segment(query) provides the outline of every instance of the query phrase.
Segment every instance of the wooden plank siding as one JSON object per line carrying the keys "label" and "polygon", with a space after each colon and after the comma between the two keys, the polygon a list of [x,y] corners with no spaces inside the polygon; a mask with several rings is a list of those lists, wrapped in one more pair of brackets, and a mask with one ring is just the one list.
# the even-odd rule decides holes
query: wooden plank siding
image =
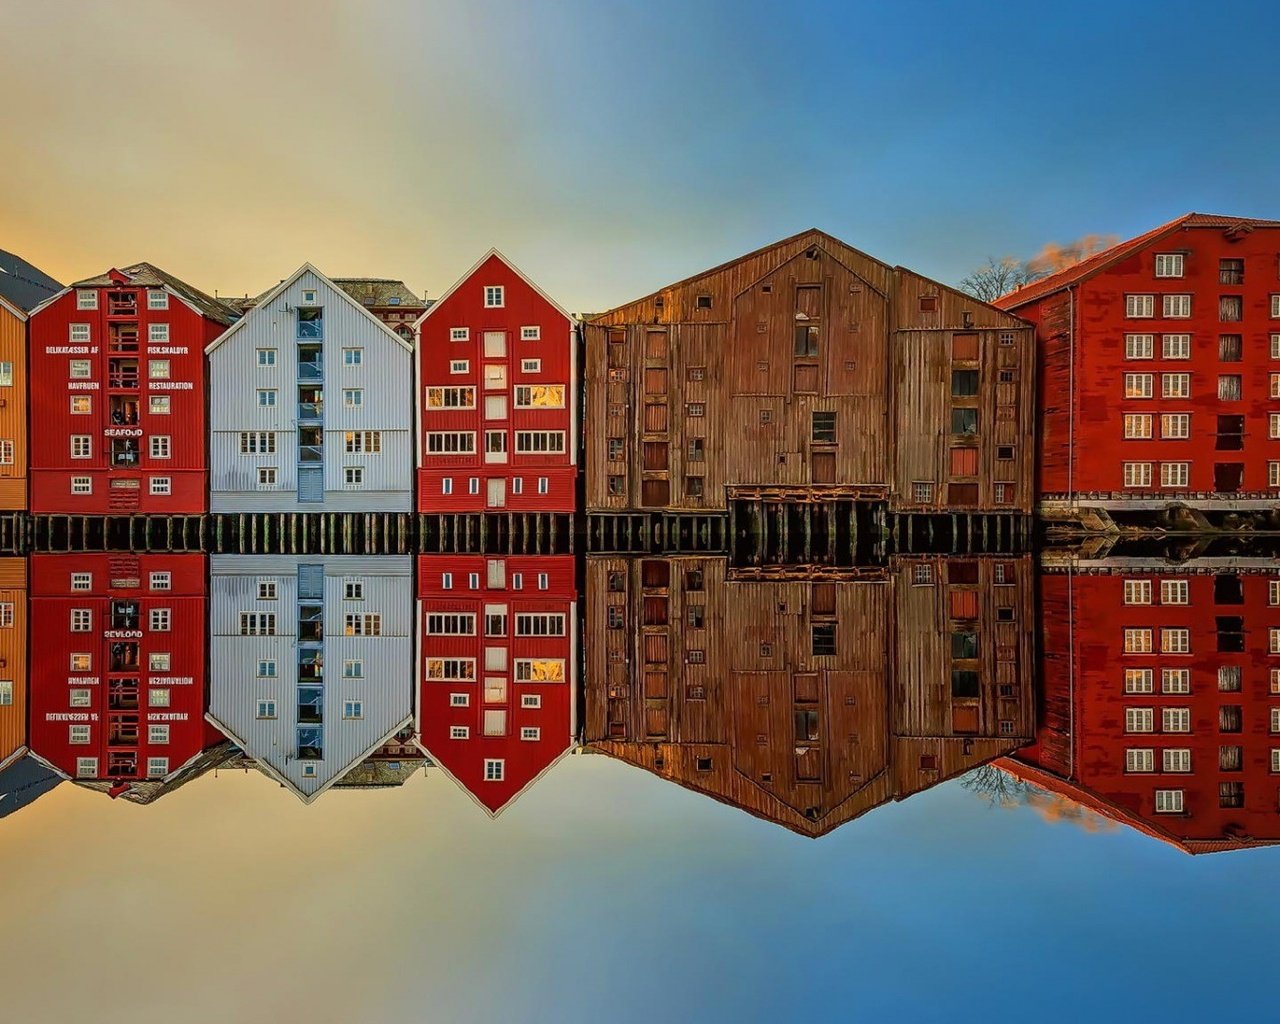
{"label": "wooden plank siding", "polygon": [[[1004,559],[998,587],[994,559],[963,558],[972,576],[982,654],[978,726],[953,726],[950,687],[952,622],[943,559],[897,558],[886,577],[837,584],[796,579],[763,581],[731,579],[722,559],[691,556],[670,558],[587,558],[584,648],[586,659],[585,744],[804,835],[819,836],[883,803],[911,793],[1025,744],[1035,736],[1031,646],[1030,631],[1032,574],[1029,559]],[[831,653],[820,653],[815,627],[830,626]],[[926,564],[936,585],[916,585],[916,566]],[[996,615],[999,607],[1015,608],[1012,622]],[[1013,686],[1017,697],[1001,698],[999,686]]]}
{"label": "wooden plank siding", "polygon": [[[815,497],[889,497],[896,508],[1029,509],[1034,365],[1031,330],[1022,320],[918,275],[886,265],[819,231],[807,231],[588,320],[586,327],[586,422],[605,425],[586,432],[586,500],[589,511],[659,508],[687,511],[722,510],[735,495],[750,496],[773,487],[799,488]],[[979,371],[978,397],[979,431],[960,442],[980,450],[977,487],[949,491],[952,335],[978,333],[978,349],[963,367]],[[928,496],[912,499],[916,481],[933,485]],[[998,388],[999,370],[1015,370],[1008,388]],[[1016,453],[996,466],[997,447]],[[1014,485],[997,496],[996,482]]]}
{"label": "wooden plank siding", "polygon": [[8,365],[9,371],[0,382],[0,444],[5,448],[4,459],[0,463],[0,511],[20,511],[26,508],[27,466],[28,462],[27,391],[26,316],[16,307],[0,298],[0,364]]}
{"label": "wooden plank siding", "polygon": [[26,559],[7,556],[0,559],[0,606],[5,606],[0,617],[0,685],[5,687],[5,699],[0,701],[0,769],[6,767],[25,752],[27,743],[27,700],[28,684],[27,661],[27,630],[28,612]]}

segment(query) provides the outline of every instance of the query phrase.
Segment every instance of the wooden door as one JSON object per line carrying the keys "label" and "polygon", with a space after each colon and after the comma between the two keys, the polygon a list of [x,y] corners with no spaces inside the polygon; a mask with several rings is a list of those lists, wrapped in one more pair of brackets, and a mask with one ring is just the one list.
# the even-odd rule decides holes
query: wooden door
{"label": "wooden door", "polygon": [[811,482],[815,484],[834,484],[836,477],[836,457],[834,452],[828,451],[816,451],[811,454]]}
{"label": "wooden door", "polygon": [[506,480],[502,478],[489,478],[487,482],[487,505],[491,508],[503,508],[506,504]]}

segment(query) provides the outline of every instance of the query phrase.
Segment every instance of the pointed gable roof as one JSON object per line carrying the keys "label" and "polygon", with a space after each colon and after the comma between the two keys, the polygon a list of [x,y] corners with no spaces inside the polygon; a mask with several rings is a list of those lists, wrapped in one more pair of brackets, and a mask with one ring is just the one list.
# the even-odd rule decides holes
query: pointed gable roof
{"label": "pointed gable roof", "polygon": [[1084,281],[1167,235],[1183,228],[1209,228],[1251,230],[1258,227],[1280,227],[1280,221],[1196,213],[1188,213],[1138,236],[1114,245],[1079,262],[1015,290],[994,300],[994,306],[1010,311]]}
{"label": "pointed gable roof", "polygon": [[415,331],[430,316],[444,306],[449,298],[466,282],[491,258],[497,258],[521,280],[567,319],[572,321],[573,317],[498,249],[495,247],[490,249],[443,293],[438,299],[430,301],[426,310],[414,323]]}
{"label": "pointed gable roof", "polygon": [[74,282],[63,291],[81,287],[108,287],[124,283],[138,287],[164,288],[174,294],[206,318],[225,325],[233,321],[233,313],[229,307],[217,299],[159,268],[147,262],[140,262],[119,269],[113,268],[99,275]]}
{"label": "pointed gable roof", "polygon": [[0,250],[0,300],[20,314],[30,311],[49,297],[61,291],[63,286],[38,268],[17,256],[4,250]]}
{"label": "pointed gable roof", "polygon": [[253,301],[253,305],[243,308],[243,315],[232,324],[229,329],[208,345],[205,350],[207,355],[227,341],[262,310],[266,309],[274,300],[307,273],[311,273],[354,308],[359,310],[364,317],[403,349],[412,353],[412,346],[402,338],[345,289],[308,262],[302,265],[289,277],[283,280],[275,287]]}

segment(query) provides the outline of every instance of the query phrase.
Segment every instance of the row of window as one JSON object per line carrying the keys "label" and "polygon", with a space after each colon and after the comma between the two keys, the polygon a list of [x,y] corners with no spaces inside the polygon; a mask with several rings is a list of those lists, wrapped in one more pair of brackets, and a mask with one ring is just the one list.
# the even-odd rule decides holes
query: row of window
{"label": "row of window", "polygon": [[[1123,583],[1123,604],[1128,605],[1148,605],[1153,604],[1154,584],[1152,579],[1126,579]],[[1185,579],[1166,579],[1159,581],[1159,603],[1163,605],[1185,605],[1189,603],[1189,581]],[[1280,579],[1269,579],[1268,584],[1268,603],[1273,606],[1280,606]],[[1240,603],[1237,599],[1227,603]]]}
{"label": "row of window", "polygon": [[[93,457],[93,444],[92,435],[70,435],[70,458],[75,459],[88,459]],[[150,457],[154,459],[167,459],[172,457],[172,438],[167,435],[152,435],[149,439],[148,449]]]}
{"label": "row of window", "polygon": [[[541,694],[521,694],[521,708],[528,710],[541,708],[542,702]],[[464,692],[450,694],[450,706],[454,708],[470,707],[470,695]]]}
{"label": "row of window", "polygon": [[[76,308],[82,310],[99,310],[98,290],[94,289],[77,289],[76,296]],[[165,289],[146,289],[147,306],[148,310],[164,310],[169,308],[169,295]],[[129,293],[117,293],[129,295],[130,300],[134,297]]]}
{"label": "row of window", "polygon": [[[1192,295],[1188,293],[1164,293],[1159,296],[1161,303],[1161,317],[1171,319],[1183,319],[1192,317]],[[1131,293],[1125,295],[1125,317],[1135,319],[1154,319],[1157,295],[1150,293]],[[1228,322],[1236,322],[1243,319],[1243,297],[1238,295],[1220,295],[1219,300],[1219,319]],[[1280,319],[1280,294],[1271,294],[1270,299],[1270,316],[1274,319]]]}
{"label": "row of window", "polygon": [[[454,494],[454,479],[450,477],[441,478],[441,495],[450,495]],[[511,492],[515,495],[523,494],[524,479],[520,477],[515,477],[510,479]],[[480,477],[470,477],[467,483],[468,489],[467,493],[471,495],[478,495],[480,491]],[[544,495],[549,494],[549,478],[539,477],[536,484],[537,494]]]}
{"label": "row of window", "polygon": [[[147,743],[154,745],[166,745],[170,743],[170,726],[166,724],[149,724],[147,732]],[[68,742],[72,745],[88,745],[91,741],[91,725],[69,725],[69,733]]]}
{"label": "row of window", "polygon": [[[149,495],[154,496],[168,496],[172,494],[172,477],[154,476],[149,478],[148,483]],[[91,495],[93,491],[93,479],[89,476],[71,476],[70,481],[70,493],[74,495]],[[120,486],[121,481],[112,481],[112,487]]]}
{"label": "row of window", "polygon": [[[505,343],[506,331],[481,331],[481,335],[484,340],[486,356],[498,356],[503,355],[504,351],[490,350],[490,344]],[[540,325],[525,325],[520,328],[520,340],[525,341],[536,341],[541,339]],[[471,330],[467,327],[450,327],[450,340],[454,342],[464,342],[471,339]],[[494,308],[500,307],[503,303],[499,302],[496,307],[489,307]]]}
{"label": "row of window", "polygon": [[[278,596],[278,579],[263,577],[256,580],[258,600],[276,600]],[[350,578],[343,580],[343,600],[359,601],[364,599],[364,581],[360,579]]]}
{"label": "row of window", "polygon": [[[566,386],[561,384],[537,384],[533,385],[516,385],[513,390],[515,408],[554,408],[561,409],[565,407]],[[425,389],[426,400],[425,407],[429,410],[472,409],[476,408],[477,387],[469,385],[453,386],[430,386]],[[505,396],[485,396],[486,418],[504,418],[506,413]],[[506,388],[504,380],[496,386]],[[486,379],[486,390],[491,387]],[[500,407],[495,399],[501,400]],[[501,410],[497,416],[492,413]]]}
{"label": "row of window", "polygon": [[[1123,486],[1127,488],[1151,488],[1154,477],[1153,469],[1158,463],[1148,462],[1125,462],[1122,467],[1123,473]],[[1190,462],[1163,462],[1158,464],[1160,468],[1160,486],[1165,487],[1189,488]],[[1267,465],[1268,471],[1268,488],[1280,488],[1280,461],[1269,461]],[[1222,488],[1228,490],[1237,490],[1237,486]]]}
{"label": "row of window", "polygon": [[[363,659],[346,659],[342,665],[342,678],[350,680],[359,680],[365,677]],[[275,659],[262,659],[257,662],[257,678],[272,679],[278,678],[278,665]]]}
{"label": "row of window", "polygon": [[[76,652],[69,655],[69,671],[74,674],[84,674],[92,671],[93,655],[87,652]],[[150,652],[148,656],[148,671],[158,673],[165,673],[172,670],[172,656],[170,652]]]}
{"label": "row of window", "polygon": [[[169,708],[172,703],[172,691],[167,687],[157,687],[149,689],[147,696],[147,707],[152,708]],[[68,690],[69,698],[69,708],[79,708],[92,707],[95,690],[87,688],[72,688]]]}
{"label": "row of window", "polygon": [[[91,395],[71,395],[69,402],[70,415],[93,415],[93,399]],[[154,415],[169,415],[172,410],[171,395],[148,395],[148,411]],[[112,422],[118,425],[125,422],[124,415],[121,411],[112,415]],[[136,408],[128,422],[137,423]]]}
{"label": "row of window", "polygon": [[[1154,397],[1154,387],[1156,374],[1148,372],[1125,372],[1124,377],[1124,397],[1128,399],[1146,399]],[[1191,374],[1184,372],[1161,373],[1161,398],[1191,398]],[[1240,401],[1243,394],[1243,377],[1237,374],[1222,374],[1217,376],[1217,393],[1220,401]],[[1269,398],[1280,398],[1280,373],[1272,373],[1269,379]]]}
{"label": "row of window", "polygon": [[[165,591],[170,590],[172,585],[172,573],[167,571],[158,571],[149,573],[148,586],[150,590]],[[72,572],[70,576],[70,589],[76,592],[93,590],[93,574],[89,572]],[[0,605],[0,610],[5,606]]]}
{"label": "row of window", "polygon": [[[1129,333],[1124,335],[1125,358],[1129,360],[1145,360],[1154,358],[1156,335],[1151,333]],[[1192,334],[1187,333],[1161,334],[1161,353],[1163,359],[1174,360],[1191,359]],[[1243,336],[1236,334],[1219,334],[1219,357],[1220,361],[1237,362],[1243,359]],[[1272,333],[1270,337],[1270,359],[1280,359],[1280,333]]]}
{"label": "row of window", "polygon": [[[275,699],[264,698],[256,701],[256,718],[260,720],[273,720],[278,718],[278,705]],[[364,704],[362,700],[356,699],[348,699],[343,702],[342,718],[346,720],[360,720],[364,718],[363,712]]]}
{"label": "row of window", "polygon": [[[382,431],[378,430],[357,431],[344,431],[343,449],[346,454],[380,454],[382,450]],[[277,435],[270,431],[239,431],[238,440],[239,453],[243,455],[262,454],[274,454],[277,450]]]}
{"label": "row of window", "polygon": [[[1154,694],[1154,668],[1126,668],[1124,672],[1124,693],[1129,694]],[[1191,668],[1161,668],[1161,692],[1165,694],[1187,694],[1191,692]],[[1242,667],[1238,665],[1219,665],[1216,670],[1218,692],[1241,692],[1243,681]],[[1271,668],[1270,673],[1270,694],[1280,694],[1280,668]]]}
{"label": "row of window", "polygon": [[[70,631],[75,632],[88,632],[92,631],[93,613],[91,609],[72,608],[70,612]],[[165,632],[171,630],[172,616],[172,609],[162,608],[150,609],[148,620],[150,630],[158,632]]]}
{"label": "row of window", "polygon": [[[162,757],[148,757],[146,778],[154,780],[165,778],[169,773],[169,759]],[[83,779],[97,779],[99,775],[99,759],[91,757],[79,757],[77,761],[77,777]]]}
{"label": "row of window", "polygon": [[[515,450],[517,454],[563,454],[566,450],[566,431],[515,431]],[[476,453],[477,434],[473,431],[444,431],[426,433],[426,444],[428,453],[446,455]],[[486,450],[491,451],[505,451],[506,435],[505,431],[488,431],[486,435]],[[500,448],[490,447],[501,444]]]}
{"label": "row of window", "polygon": [[[522,373],[536,374],[542,372],[542,360],[538,358],[523,358],[520,365]],[[470,374],[471,361],[467,359],[451,359],[449,365],[449,374]]]}
{"label": "row of window", "polygon": [[[1191,629],[1184,627],[1161,627],[1159,631],[1160,637],[1160,652],[1166,654],[1187,654],[1191,652]],[[1123,631],[1123,649],[1125,654],[1141,654],[1154,653],[1154,630],[1149,627],[1126,627]],[[1269,654],[1280,654],[1280,627],[1272,627],[1268,629]]]}
{"label": "row of window", "polygon": [[[1191,709],[1183,707],[1168,707],[1160,709],[1161,733],[1191,733]],[[1155,709],[1148,707],[1125,707],[1125,733],[1155,733]],[[1234,733],[1242,731],[1242,709],[1237,706],[1224,706],[1219,709],[1219,731]],[[1271,734],[1280,734],[1280,707],[1271,707],[1269,711],[1269,730]]]}
{"label": "row of window", "polygon": [[[168,344],[170,340],[170,325],[166,323],[148,323],[147,340],[149,344]],[[87,323],[69,323],[68,341],[74,343],[90,343],[92,339],[91,325]]]}
{"label": "row of window", "polygon": [[[546,636],[565,636],[566,616],[562,613],[517,613],[515,635],[519,637]],[[432,635],[476,636],[477,613],[461,612],[445,613],[432,613],[427,616],[426,633]]]}
{"label": "row of window", "polygon": [[[486,760],[486,781],[502,781],[502,761],[494,760]],[[521,727],[520,734],[520,739],[524,741],[540,741],[540,727]],[[467,740],[471,734],[468,726],[450,726],[450,740]],[[505,735],[505,729],[501,732],[491,732],[487,724],[484,735]],[[494,777],[489,777],[489,765],[495,765]]]}
{"label": "row of window", "polygon": [[[432,681],[476,681],[476,658],[452,657],[447,658],[427,658],[425,665],[425,679]],[[565,663],[563,659],[523,658],[514,660],[514,678],[520,682],[563,682],[565,678]],[[486,671],[506,671],[506,649],[494,648],[490,658],[490,650],[486,650]]]}
{"label": "row of window", "polygon": [[[243,636],[277,636],[277,616],[275,612],[241,612],[239,619],[239,634]],[[382,616],[378,613],[355,613],[344,615],[343,634],[347,636],[382,636]]]}

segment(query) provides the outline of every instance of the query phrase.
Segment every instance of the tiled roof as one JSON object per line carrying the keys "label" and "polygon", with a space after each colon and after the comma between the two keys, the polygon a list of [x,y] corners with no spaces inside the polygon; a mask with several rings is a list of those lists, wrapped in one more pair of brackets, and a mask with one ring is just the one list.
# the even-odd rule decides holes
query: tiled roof
{"label": "tiled roof", "polygon": [[1280,227],[1280,221],[1197,213],[1188,213],[1141,235],[1119,243],[1091,256],[1080,262],[1015,290],[995,300],[993,304],[1000,308],[1011,311],[1090,277],[1172,231],[1187,227],[1231,228]]}
{"label": "tiled roof", "polygon": [[[199,290],[149,263],[143,262],[120,268],[119,272],[127,276],[132,284],[139,287],[157,287],[166,285],[193,305],[209,318],[223,324],[230,324],[234,318],[232,311],[225,303]],[[109,271],[98,276],[75,282],[73,287],[110,287],[113,283]]]}
{"label": "tiled roof", "polygon": [[28,311],[53,294],[61,290],[63,286],[47,274],[14,254],[0,249],[0,296],[22,311]]}
{"label": "tiled roof", "polygon": [[332,278],[333,283],[340,287],[357,301],[368,307],[380,307],[392,305],[407,309],[426,309],[428,304],[412,292],[401,280],[374,278]]}

